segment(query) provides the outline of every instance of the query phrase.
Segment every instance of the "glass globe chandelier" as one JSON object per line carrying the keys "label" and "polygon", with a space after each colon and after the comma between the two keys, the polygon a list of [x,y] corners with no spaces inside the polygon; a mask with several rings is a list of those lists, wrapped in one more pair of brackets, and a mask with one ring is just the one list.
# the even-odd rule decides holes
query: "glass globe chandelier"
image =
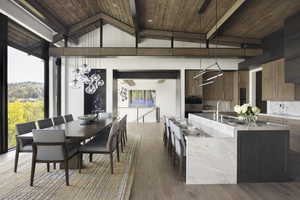
{"label": "glass globe chandelier", "polygon": [[85,62],[81,65],[79,66],[77,57],[75,57],[75,68],[73,71],[73,77],[70,84],[72,88],[77,89],[81,88],[83,85],[87,85],[84,91],[88,94],[94,94],[97,90],[100,87],[104,86],[104,82],[102,78],[99,74],[95,73],[94,74],[90,74],[91,72],[91,66],[88,64],[87,63],[85,58]]}

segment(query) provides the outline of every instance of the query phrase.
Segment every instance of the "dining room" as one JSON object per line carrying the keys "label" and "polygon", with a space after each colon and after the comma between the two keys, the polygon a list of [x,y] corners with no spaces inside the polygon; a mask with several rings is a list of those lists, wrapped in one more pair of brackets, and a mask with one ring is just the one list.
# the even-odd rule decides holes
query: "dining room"
{"label": "dining room", "polygon": [[300,0],[189,0],[185,1],[175,0],[140,1],[136,0],[0,0],[0,200],[62,199],[69,200],[152,200],[157,199],[178,200],[182,199],[267,200],[299,199],[300,177],[300,95],[299,78],[300,36]]}

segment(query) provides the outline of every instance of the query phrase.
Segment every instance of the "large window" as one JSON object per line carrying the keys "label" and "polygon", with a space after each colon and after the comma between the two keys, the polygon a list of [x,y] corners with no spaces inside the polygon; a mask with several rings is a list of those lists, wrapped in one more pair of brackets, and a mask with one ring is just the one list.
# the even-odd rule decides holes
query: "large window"
{"label": "large window", "polygon": [[15,125],[18,123],[22,123],[39,119],[42,119],[44,116],[44,61],[36,57],[27,54],[23,52],[10,47],[8,49],[8,147],[10,148],[16,146],[15,131]]}

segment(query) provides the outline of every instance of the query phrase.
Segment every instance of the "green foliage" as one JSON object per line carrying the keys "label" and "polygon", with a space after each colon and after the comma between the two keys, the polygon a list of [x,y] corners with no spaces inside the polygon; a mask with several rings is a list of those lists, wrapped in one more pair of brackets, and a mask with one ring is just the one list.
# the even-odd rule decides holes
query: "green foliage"
{"label": "green foliage", "polygon": [[18,101],[10,102],[8,104],[8,128],[9,142],[8,140],[9,147],[12,147],[16,145],[15,132],[15,125],[18,123],[22,123],[26,122],[33,121],[44,118],[44,105],[43,101],[23,102],[16,100]]}
{"label": "green foliage", "polygon": [[20,99],[43,99],[44,91],[44,87],[43,83],[29,82],[23,82],[19,83],[10,83],[8,86],[8,97],[10,101],[14,101]]}

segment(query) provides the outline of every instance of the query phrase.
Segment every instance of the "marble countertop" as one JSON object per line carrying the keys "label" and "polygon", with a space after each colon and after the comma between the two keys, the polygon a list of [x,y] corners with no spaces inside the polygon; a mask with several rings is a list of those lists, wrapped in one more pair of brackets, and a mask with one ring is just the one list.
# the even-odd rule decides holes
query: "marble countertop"
{"label": "marble countertop", "polygon": [[261,113],[260,115],[259,113],[260,116],[273,117],[288,119],[300,120],[300,116],[295,115],[283,114],[276,113],[268,114]]}
{"label": "marble countertop", "polygon": [[254,124],[249,125],[242,122],[238,120],[234,119],[226,118],[228,117],[224,116],[222,121],[220,118],[219,120],[214,119],[214,115],[212,114],[205,113],[201,113],[197,114],[194,114],[200,117],[224,124],[233,127],[238,131],[247,130],[259,131],[268,130],[272,130],[276,131],[281,130],[289,130],[288,126],[287,126],[280,124],[273,123],[267,122],[258,121]]}

